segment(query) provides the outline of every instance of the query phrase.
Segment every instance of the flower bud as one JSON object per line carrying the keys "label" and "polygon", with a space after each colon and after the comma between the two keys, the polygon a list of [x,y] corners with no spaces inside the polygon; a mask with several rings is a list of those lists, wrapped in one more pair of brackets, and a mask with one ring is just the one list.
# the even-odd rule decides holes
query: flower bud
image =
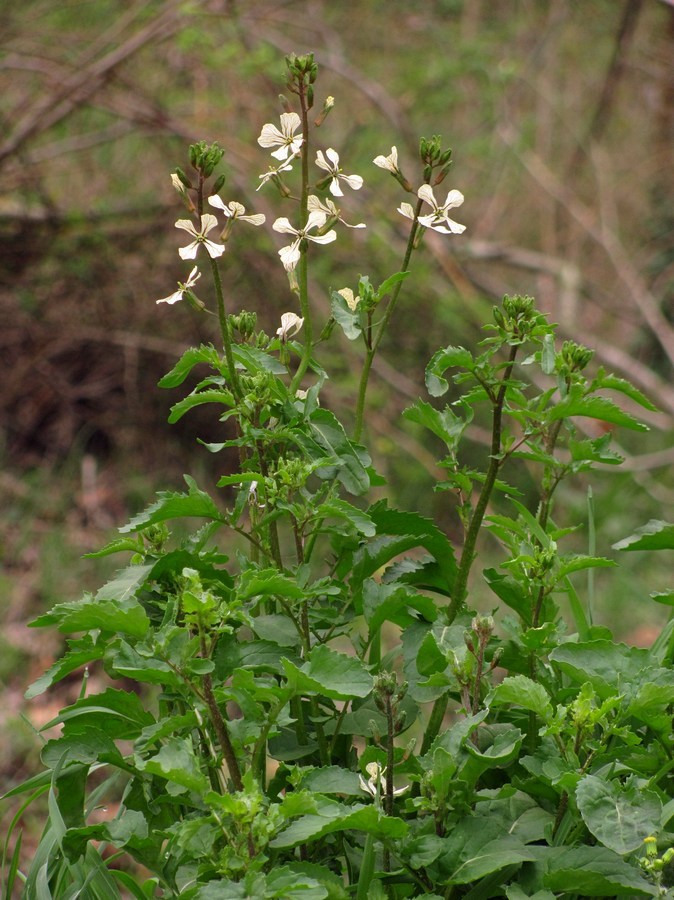
{"label": "flower bud", "polygon": [[185,173],[180,167],[176,167],[175,174],[179,180],[185,188],[191,189],[193,186],[189,179]]}
{"label": "flower bud", "polygon": [[279,94],[279,100],[284,111],[284,112],[289,113],[293,112],[293,108],[289,100],[285,96],[284,94]]}
{"label": "flower bud", "polygon": [[325,119],[334,106],[334,97],[328,96],[324,102],[323,108],[317,118],[315,119],[314,124],[316,127],[320,127],[324,123]]}
{"label": "flower bud", "polygon": [[224,185],[226,181],[226,175],[222,172],[217,178],[214,183],[210,194],[217,194],[221,190]]}

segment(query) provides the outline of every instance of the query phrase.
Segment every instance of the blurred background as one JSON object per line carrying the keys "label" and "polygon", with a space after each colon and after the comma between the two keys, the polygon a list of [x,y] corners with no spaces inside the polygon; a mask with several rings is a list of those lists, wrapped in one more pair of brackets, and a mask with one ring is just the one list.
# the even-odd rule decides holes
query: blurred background
{"label": "blurred background", "polygon": [[[9,0],[0,6],[0,614],[0,779],[10,783],[33,770],[40,747],[29,722],[43,725],[64,703],[63,693],[24,707],[23,690],[51,663],[59,637],[26,630],[26,623],[49,606],[95,588],[119,560],[82,561],[82,554],[99,547],[159,489],[176,489],[187,471],[209,489],[227,461],[207,454],[195,439],[214,440],[218,425],[198,410],[173,427],[165,423],[169,408],[181,395],[155,386],[188,344],[217,339],[211,320],[186,306],[156,306],[188,272],[175,250],[186,242],[173,224],[184,212],[168,177],[178,164],[186,168],[189,142],[217,140],[226,149],[224,201],[236,199],[269,219],[290,214],[271,185],[254,191],[270,157],[255,142],[264,122],[278,122],[285,53],[313,51],[320,66],[315,109],[330,93],[337,103],[315,140],[339,151],[345,172],[363,175],[366,186],[343,200],[347,222],[367,221],[368,230],[345,233],[319,256],[311,298],[320,321],[329,315],[328,288],[355,287],[360,273],[377,283],[399,269],[405,243],[405,222],[394,210],[405,197],[395,181],[371,160],[397,146],[403,171],[418,184],[418,136],[438,134],[453,148],[454,168],[437,193],[457,187],[467,199],[455,215],[467,232],[451,239],[430,233],[413,263],[413,288],[404,291],[372,381],[368,441],[399,505],[434,515],[452,534],[458,528],[446,495],[432,493],[440,450],[399,417],[403,408],[422,395],[424,366],[438,346],[476,342],[492,305],[506,293],[530,293],[566,336],[596,349],[595,363],[629,379],[658,405],[647,435],[616,434],[626,461],[621,469],[569,484],[554,511],[561,524],[586,525],[588,485],[594,493],[597,553],[611,555],[611,544],[651,518],[673,519],[674,344],[674,4],[668,0],[458,0],[330,2],[326,0]],[[278,257],[279,236],[266,229],[248,229],[227,247],[224,272],[229,310],[254,309],[267,332],[274,332],[281,312],[295,307]],[[597,573],[598,618],[628,640],[647,644],[666,610],[648,600],[648,592],[671,587],[668,560],[627,553],[620,572]],[[325,402],[348,421],[359,349],[336,339]],[[479,420],[469,439],[485,453]],[[521,488],[533,490],[534,476],[523,472]],[[578,537],[580,551],[587,549],[587,530]]]}

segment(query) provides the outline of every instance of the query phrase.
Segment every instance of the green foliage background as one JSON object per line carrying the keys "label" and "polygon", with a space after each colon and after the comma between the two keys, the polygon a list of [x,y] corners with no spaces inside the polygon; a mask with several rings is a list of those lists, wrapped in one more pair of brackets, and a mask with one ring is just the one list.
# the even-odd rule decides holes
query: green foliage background
{"label": "green foliage background", "polygon": [[[178,276],[175,196],[166,173],[183,161],[190,140],[219,140],[227,149],[228,191],[271,217],[276,209],[272,192],[253,192],[267,159],[254,142],[281,84],[283,54],[312,49],[338,101],[325,134],[337,137],[343,159],[367,180],[361,199],[384,224],[330,249],[330,270],[354,286],[365,256],[373,282],[389,274],[391,253],[403,245],[390,178],[371,165],[372,147],[385,154],[396,143],[403,163],[415,155],[418,135],[439,132],[454,149],[455,167],[446,184],[464,192],[466,235],[450,245],[433,241],[415,264],[415,294],[405,297],[375,373],[370,441],[403,506],[413,508],[434,474],[435,451],[399,413],[420,395],[425,362],[440,343],[471,342],[492,300],[508,292],[531,293],[566,335],[597,347],[597,360],[634,381],[659,407],[649,436],[626,446],[626,475],[593,482],[600,551],[653,515],[671,519],[672,362],[674,358],[671,175],[674,8],[660,0],[567,2],[440,0],[415,7],[395,0],[354,3],[308,2],[48,2],[4,3],[0,12],[0,304],[2,331],[0,411],[3,571],[6,716],[14,723],[33,657],[51,657],[55,648],[24,639],[24,622],[36,612],[100,582],[101,572],[76,560],[144,502],[149,485],[176,486],[182,471],[212,465],[195,446],[198,418],[176,428],[164,424],[172,398],[154,387],[184,346],[211,337],[209,323],[154,305]],[[254,236],[229,264],[231,305],[256,309],[268,331],[286,307],[287,284],[268,233]],[[596,576],[606,618],[623,618],[625,634],[642,625],[646,591],[665,587],[665,576],[640,557],[605,597]],[[33,738],[15,723],[12,743],[0,743],[2,773],[14,780]],[[585,521],[586,484],[564,494],[566,525]],[[345,413],[338,379],[327,395],[336,412]],[[353,367],[345,341],[338,362],[346,382]],[[432,512],[449,526],[452,516],[439,495]],[[470,433],[477,453],[486,453],[479,421]],[[315,294],[313,301],[328,310],[329,297]]]}

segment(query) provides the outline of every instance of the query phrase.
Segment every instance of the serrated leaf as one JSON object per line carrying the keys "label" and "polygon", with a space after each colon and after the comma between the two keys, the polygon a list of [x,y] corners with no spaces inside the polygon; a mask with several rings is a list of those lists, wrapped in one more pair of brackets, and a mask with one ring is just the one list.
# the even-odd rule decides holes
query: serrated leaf
{"label": "serrated leaf", "polygon": [[188,411],[198,406],[210,403],[217,403],[232,408],[235,404],[235,399],[232,393],[223,389],[208,389],[192,393],[172,406],[168,419],[169,424],[174,424],[180,420]]}
{"label": "serrated leaf", "polygon": [[313,513],[310,521],[314,519],[323,519],[336,518],[348,522],[356,533],[361,534],[366,537],[373,537],[376,533],[376,527],[368,514],[341,499],[335,498],[319,506]]}
{"label": "serrated leaf", "polygon": [[551,661],[580,685],[589,680],[602,697],[619,694],[627,690],[638,681],[639,673],[649,664],[649,655],[647,650],[616,643],[610,640],[601,639],[574,643],[566,643],[554,649],[550,655]]}
{"label": "serrated leaf", "polygon": [[178,786],[179,788],[197,792],[203,795],[210,787],[209,782],[199,767],[191,741],[177,737],[173,737],[164,744],[156,755],[148,759],[136,758],[136,764],[138,769],[158,776]]}
{"label": "serrated leaf", "polygon": [[418,617],[412,615],[409,610],[416,610],[428,621],[435,621],[438,614],[434,601],[425,595],[417,594],[406,587],[394,584],[383,584],[367,578],[363,586],[363,614],[368,625],[370,634],[376,633],[385,621],[390,621],[404,628],[416,621]]}
{"label": "serrated leaf", "polygon": [[76,730],[97,729],[115,739],[131,740],[136,738],[142,729],[151,725],[154,721],[153,716],[146,710],[137,694],[109,687],[101,693],[88,695],[61,710],[57,717],[42,726],[45,730],[60,723],[66,723],[65,733],[71,732],[74,726]]}
{"label": "serrated leaf", "polygon": [[551,422],[576,416],[593,418],[633,430],[642,432],[649,431],[648,426],[638,421],[635,417],[623,410],[608,398],[592,396],[583,396],[581,391],[572,388],[567,397],[550,409],[547,416]]}
{"label": "serrated leaf", "polygon": [[340,794],[358,796],[363,796],[358,773],[350,771],[335,765],[327,767],[314,769],[302,778],[299,788],[323,794]]}
{"label": "serrated leaf", "polygon": [[102,659],[105,653],[105,645],[96,643],[88,635],[83,638],[68,642],[70,649],[41,676],[29,686],[25,693],[26,699],[32,699],[41,694],[50,687],[78,669],[96,660]]}
{"label": "serrated leaf", "polygon": [[370,464],[370,458],[363,450],[349,441],[343,428],[335,416],[328,410],[317,408],[307,420],[311,435],[323,452],[338,463],[336,477],[351,494],[358,495],[368,490],[370,482],[366,466]]}
{"label": "serrated leaf", "polygon": [[615,561],[601,557],[593,557],[580,554],[576,555],[564,556],[560,561],[560,567],[557,576],[560,579],[574,572],[585,570],[591,568],[597,568],[601,567],[605,568],[618,566]]}
{"label": "serrated leaf", "polygon": [[291,600],[306,599],[309,595],[299,587],[297,580],[284,575],[274,568],[266,569],[249,569],[242,572],[239,578],[239,583],[237,587],[237,596],[244,601],[257,596],[279,596]]}
{"label": "serrated leaf", "polygon": [[645,896],[656,896],[657,889],[643,878],[638,868],[627,863],[616,853],[602,846],[583,846],[571,848],[547,848],[543,858],[546,870],[543,876],[544,886],[565,895],[576,894],[585,897]]}
{"label": "serrated leaf", "polygon": [[163,388],[173,388],[182,384],[193,368],[200,363],[205,363],[220,371],[220,356],[212,345],[202,345],[198,348],[190,348],[186,350],[171,371],[161,378],[158,385]]}
{"label": "serrated leaf", "polygon": [[101,588],[95,597],[87,597],[80,601],[58,604],[49,612],[30,623],[31,627],[55,626],[63,633],[98,630],[108,633],[118,633],[130,635],[138,638],[144,636],[149,626],[149,620],[143,608],[133,596],[144,582],[152,568],[151,566],[131,566],[121,571],[109,582]]}
{"label": "serrated leaf", "polygon": [[456,415],[448,406],[443,410],[438,410],[423,400],[419,400],[412,406],[403,411],[403,417],[407,420],[421,425],[429,430],[443,441],[444,441],[451,453],[455,451],[469,422]]}
{"label": "serrated leaf", "polygon": [[146,526],[155,524],[176,518],[206,518],[217,521],[224,522],[225,520],[210,495],[198,488],[194,480],[185,474],[184,478],[188,486],[188,493],[168,492],[158,492],[158,500],[132,519],[129,523],[118,530],[122,533],[137,531]]}
{"label": "serrated leaf", "polygon": [[451,367],[457,367],[472,370],[474,363],[473,357],[468,349],[461,347],[451,346],[436,352],[427,366],[425,376],[426,385],[431,396],[441,396],[447,392],[449,385],[447,381],[443,376],[446,370]]}
{"label": "serrated leaf", "polygon": [[644,408],[653,412],[657,412],[658,408],[640,391],[635,386],[625,379],[610,373],[608,374],[600,371],[594,380],[592,385],[593,389],[608,389],[617,391],[628,397]]}
{"label": "serrated leaf", "polygon": [[590,774],[582,778],[576,787],[576,799],[581,816],[591,833],[605,846],[622,855],[629,853],[642,846],[645,838],[659,831],[662,804],[656,792],[644,788],[631,779],[625,786],[613,780],[609,781]]}
{"label": "serrated leaf", "polygon": [[277,848],[288,848],[318,839],[329,833],[351,830],[365,832],[381,839],[400,839],[405,835],[409,827],[406,822],[399,818],[386,816],[377,810],[374,805],[349,807],[338,803],[322,804],[321,815],[306,815],[294,821],[270,842],[270,846]]}
{"label": "serrated leaf", "polygon": [[356,697],[364,698],[372,691],[373,678],[358,659],[332,650],[324,645],[316,645],[310,653],[308,661],[300,668],[286,658],[281,659],[290,686],[297,694],[308,693],[322,693],[331,698],[347,700]]}
{"label": "serrated leaf", "polygon": [[667,550],[674,549],[674,524],[659,520],[652,519],[645,525],[636,530],[632,535],[613,544],[613,549],[630,551],[641,550]]}
{"label": "serrated leaf", "polygon": [[523,675],[508,677],[491,692],[488,705],[497,705],[514,704],[534,712],[547,722],[552,719],[553,713],[550,699],[544,687],[540,684]]}

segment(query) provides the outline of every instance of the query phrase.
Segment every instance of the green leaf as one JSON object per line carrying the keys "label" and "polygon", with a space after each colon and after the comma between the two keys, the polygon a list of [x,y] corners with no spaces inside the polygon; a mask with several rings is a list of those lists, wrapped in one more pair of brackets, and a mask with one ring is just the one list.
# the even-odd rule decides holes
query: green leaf
{"label": "green leaf", "polygon": [[334,318],[341,328],[348,340],[352,341],[358,339],[362,333],[362,328],[360,322],[361,315],[359,309],[351,310],[343,296],[336,291],[331,291],[331,311]]}
{"label": "green leaf", "polygon": [[282,832],[270,842],[270,846],[277,848],[289,848],[316,840],[330,833],[351,830],[368,833],[382,840],[403,838],[409,827],[401,818],[385,816],[372,805],[364,806],[346,806],[335,801],[324,801],[321,806],[320,815],[314,814],[305,815],[294,821]]}
{"label": "green leaf", "polygon": [[300,788],[323,794],[335,794],[352,795],[362,797],[363,793],[358,774],[335,765],[327,767],[314,769],[301,779]]}
{"label": "green leaf", "polygon": [[311,693],[321,693],[331,698],[346,700],[356,697],[364,698],[372,691],[373,678],[358,659],[332,650],[324,645],[317,645],[311,651],[307,662],[300,668],[286,658],[281,659],[290,686],[296,694]]}
{"label": "green leaf", "polygon": [[181,385],[194,367],[200,363],[205,363],[220,372],[221,364],[220,356],[212,345],[202,345],[198,348],[190,348],[184,353],[170,372],[163,376],[158,385],[163,388],[173,388]]}
{"label": "green leaf", "polygon": [[394,286],[408,277],[410,273],[409,271],[402,271],[393,274],[384,280],[379,286],[376,291],[377,300],[383,299],[391,291]]}
{"label": "green leaf", "polygon": [[338,464],[336,475],[347,491],[355,495],[361,494],[369,489],[370,481],[366,467],[370,462],[369,456],[348,439],[343,428],[332,412],[318,407],[311,415],[307,421],[311,435],[323,452],[335,460]]}
{"label": "green leaf", "polygon": [[563,672],[568,675],[578,684],[590,682],[603,699],[622,693],[630,695],[634,692],[634,686],[639,683],[639,674],[649,665],[649,652],[641,648],[630,647],[604,639],[574,643],[566,643],[554,649],[550,654],[550,660]]}
{"label": "green leaf", "polygon": [[83,600],[58,604],[49,612],[30,623],[31,627],[57,626],[59,631],[66,633],[81,631],[100,630],[107,633],[120,633],[138,637],[144,636],[149,626],[149,620],[143,608],[133,596],[144,583],[153,566],[143,566],[133,565],[117,573],[113,579],[101,588],[95,597],[85,597]]}
{"label": "green leaf", "polygon": [[343,500],[336,498],[319,506],[313,513],[310,520],[336,518],[347,522],[357,534],[361,534],[366,537],[373,537],[376,533],[376,528],[369,515]]}
{"label": "green leaf", "polygon": [[274,643],[282,647],[295,647],[299,644],[300,639],[297,629],[286,615],[271,615],[263,615],[255,617],[253,623],[253,627],[258,637],[263,640]]}
{"label": "green leaf", "polygon": [[422,425],[442,440],[452,453],[456,451],[463,433],[468,425],[468,421],[458,416],[448,407],[441,411],[436,409],[428,403],[419,399],[415,404],[403,411],[403,417],[409,421]]}
{"label": "green leaf", "polygon": [[94,643],[92,637],[88,635],[82,638],[68,642],[70,648],[61,659],[57,660],[46,672],[30,685],[25,694],[26,699],[32,699],[41,694],[54,684],[60,681],[76,670],[98,659],[102,659],[105,653],[105,644]]}
{"label": "green leaf", "polygon": [[557,576],[560,579],[574,572],[580,571],[591,568],[596,568],[601,567],[605,568],[617,566],[617,563],[607,558],[586,556],[582,554],[563,556],[560,561],[560,567]]}
{"label": "green leaf", "polygon": [[610,399],[596,396],[588,397],[583,395],[582,389],[574,386],[566,397],[548,411],[549,421],[555,421],[576,416],[587,417],[596,419],[637,431],[644,432],[649,430],[647,426],[619,407]]}
{"label": "green leaf", "polygon": [[645,896],[655,896],[658,890],[643,878],[638,868],[623,861],[621,857],[612,851],[602,846],[584,846],[571,848],[547,848],[544,857],[546,871],[542,878],[544,886],[565,896],[576,894],[585,897]]}
{"label": "green leaf", "polygon": [[373,504],[368,510],[368,514],[376,526],[378,534],[398,536],[400,540],[389,544],[388,549],[382,544],[382,552],[370,553],[368,549],[364,551],[367,559],[363,578],[370,576],[395,556],[413,547],[421,546],[429,552],[436,561],[449,591],[453,589],[457,568],[453,546],[445,534],[430,520],[414,512],[402,511],[388,506],[385,500]]}
{"label": "green leaf", "polygon": [[154,723],[154,717],[146,710],[137,694],[109,687],[100,694],[87,695],[61,710],[57,716],[45,725],[43,729],[49,728],[61,723],[67,723],[66,732],[72,731],[74,726],[80,731],[95,728],[115,739],[133,740],[139,735],[142,729]]}
{"label": "green leaf", "polygon": [[550,699],[544,687],[540,684],[523,675],[518,675],[506,678],[503,682],[495,687],[489,696],[487,705],[492,706],[508,705],[513,704],[534,712],[546,722],[552,721],[553,711]]}
{"label": "green leaf", "polygon": [[233,407],[236,402],[232,393],[226,390],[220,389],[208,389],[198,391],[190,394],[172,406],[168,420],[169,424],[174,424],[178,421],[190,410],[198,406],[209,403],[216,403],[229,407]]}
{"label": "green leaf", "polygon": [[259,596],[275,596],[293,600],[306,599],[309,595],[299,587],[296,580],[281,574],[276,568],[260,569],[251,568],[243,571],[240,576],[236,595],[242,600],[247,600]]}
{"label": "green leaf", "polygon": [[659,520],[652,519],[645,525],[636,530],[632,535],[613,544],[613,549],[620,550],[669,550],[674,549],[674,524]]}
{"label": "green leaf", "polygon": [[417,621],[418,617],[411,614],[411,610],[417,610],[426,621],[435,621],[438,615],[435,603],[431,598],[414,592],[405,586],[394,584],[383,584],[372,579],[367,579],[363,586],[363,613],[369,628],[370,635],[374,635],[385,621],[390,621],[404,628]]}
{"label": "green leaf", "polygon": [[177,786],[178,790],[172,790],[169,786],[169,793],[174,794],[181,793],[185,790],[194,791],[203,795],[209,790],[210,784],[200,768],[190,740],[174,737],[165,743],[156,755],[148,759],[136,758],[137,768],[166,780],[171,784]]}
{"label": "green leaf", "polygon": [[624,457],[609,446],[612,437],[610,433],[606,433],[598,438],[578,440],[570,439],[568,445],[572,460],[575,462],[598,462],[603,464],[614,465],[620,464],[624,461]]}
{"label": "green leaf", "polygon": [[659,831],[662,804],[656,792],[645,789],[631,778],[624,786],[616,781],[608,781],[593,775],[585,775],[576,787],[576,799],[581,816],[591,833],[605,846],[622,855],[632,852],[642,846],[645,838]]}
{"label": "green leaf", "polygon": [[457,367],[472,370],[474,366],[474,360],[470,351],[462,347],[449,346],[445,349],[437,351],[428,364],[425,377],[427,389],[432,396],[441,396],[447,392],[449,385],[447,381],[443,376],[446,370],[451,367]]}
{"label": "green leaf", "polygon": [[630,398],[644,408],[650,411],[657,412],[658,408],[640,391],[632,384],[625,379],[612,374],[608,374],[600,370],[592,384],[592,390],[607,389],[617,391]]}
{"label": "green leaf", "polygon": [[225,522],[224,518],[210,496],[198,488],[194,480],[189,476],[185,474],[184,479],[188,486],[188,493],[166,492],[158,492],[158,500],[141,513],[137,515],[126,525],[118,530],[123,533],[140,530],[141,528],[176,518],[189,517],[208,518],[216,521]]}

